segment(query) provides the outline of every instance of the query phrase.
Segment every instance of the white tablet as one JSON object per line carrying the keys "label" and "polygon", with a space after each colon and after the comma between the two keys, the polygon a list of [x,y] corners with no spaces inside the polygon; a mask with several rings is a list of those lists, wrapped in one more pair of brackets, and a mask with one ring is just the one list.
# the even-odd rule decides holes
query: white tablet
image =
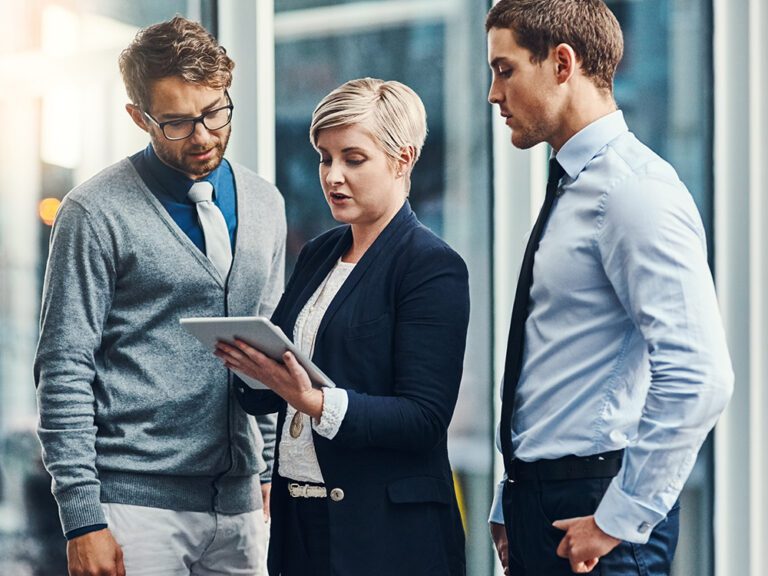
{"label": "white tablet", "polygon": [[[195,318],[183,318],[179,321],[183,327],[193,335],[209,350],[213,351],[218,341],[232,342],[236,338],[244,341],[276,361],[282,362],[282,356],[285,351],[291,351],[308,374],[313,383],[320,386],[333,387],[333,382],[304,354],[287,337],[282,330],[265,317],[197,317]],[[242,380],[252,388],[266,390],[266,386],[257,380],[239,372],[235,371]]]}

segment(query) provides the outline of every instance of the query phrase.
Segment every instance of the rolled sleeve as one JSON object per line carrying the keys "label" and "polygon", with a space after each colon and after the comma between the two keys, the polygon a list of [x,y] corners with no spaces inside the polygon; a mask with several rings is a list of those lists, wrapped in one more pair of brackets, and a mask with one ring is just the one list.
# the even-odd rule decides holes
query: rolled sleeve
{"label": "rolled sleeve", "polygon": [[349,399],[346,390],[337,388],[325,388],[322,390],[324,398],[321,417],[319,421],[313,420],[313,429],[320,435],[328,439],[333,439],[339,431],[348,407]]}

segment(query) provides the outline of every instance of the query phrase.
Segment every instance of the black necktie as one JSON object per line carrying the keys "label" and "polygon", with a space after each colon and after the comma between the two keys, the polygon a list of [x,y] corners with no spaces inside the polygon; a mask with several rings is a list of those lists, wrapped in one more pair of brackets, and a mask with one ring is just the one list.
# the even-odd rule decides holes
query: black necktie
{"label": "black necktie", "polygon": [[533,268],[535,253],[538,248],[543,230],[551,212],[560,178],[564,175],[564,170],[554,157],[549,160],[549,175],[544,203],[532,230],[525,251],[516,289],[509,334],[504,374],[500,429],[501,445],[505,468],[509,476],[512,457],[512,448],[511,427],[516,388],[521,373],[524,347],[525,326],[529,311],[530,291],[533,279]]}

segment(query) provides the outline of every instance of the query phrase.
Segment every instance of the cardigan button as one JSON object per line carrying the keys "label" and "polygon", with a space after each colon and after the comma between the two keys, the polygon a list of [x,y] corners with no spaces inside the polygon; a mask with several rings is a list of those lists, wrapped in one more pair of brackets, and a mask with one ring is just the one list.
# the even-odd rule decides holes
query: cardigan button
{"label": "cardigan button", "polygon": [[339,488],[335,488],[330,491],[330,496],[332,501],[337,502],[341,501],[344,499],[345,495],[343,490]]}

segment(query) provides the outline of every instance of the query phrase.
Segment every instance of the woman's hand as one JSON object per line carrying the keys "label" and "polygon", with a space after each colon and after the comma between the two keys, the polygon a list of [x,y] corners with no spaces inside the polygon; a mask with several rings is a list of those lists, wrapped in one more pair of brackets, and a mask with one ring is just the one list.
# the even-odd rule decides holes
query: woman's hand
{"label": "woman's hand", "polygon": [[258,380],[277,394],[298,411],[309,415],[317,420],[321,418],[323,402],[323,395],[321,391],[314,388],[308,375],[292,353],[288,351],[283,354],[283,364],[276,362],[248,344],[237,339],[233,342],[218,341],[214,354],[220,358],[229,369],[238,371]]}

